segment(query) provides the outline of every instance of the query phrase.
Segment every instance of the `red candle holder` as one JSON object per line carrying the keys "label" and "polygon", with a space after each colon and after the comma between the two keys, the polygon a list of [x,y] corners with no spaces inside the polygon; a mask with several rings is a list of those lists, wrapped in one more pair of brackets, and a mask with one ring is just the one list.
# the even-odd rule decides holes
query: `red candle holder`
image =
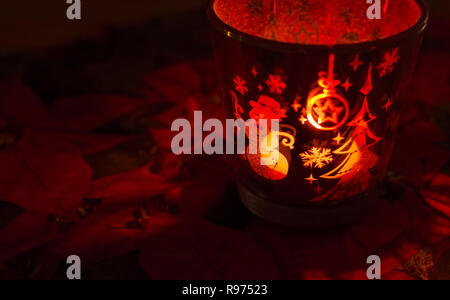
{"label": "red candle holder", "polygon": [[428,18],[428,10],[420,0],[383,1],[382,20],[369,20],[366,13],[368,6],[365,1],[343,0],[328,1],[322,0],[210,0],[207,13],[214,28],[213,41],[219,78],[224,98],[234,118],[245,120],[263,115],[280,120],[280,159],[276,164],[265,166],[260,164],[261,155],[247,153],[236,157],[237,180],[242,201],[256,215],[279,224],[297,227],[327,227],[347,224],[360,220],[376,198],[376,191],[386,172],[393,147],[399,121],[405,102],[401,99],[411,80]]}

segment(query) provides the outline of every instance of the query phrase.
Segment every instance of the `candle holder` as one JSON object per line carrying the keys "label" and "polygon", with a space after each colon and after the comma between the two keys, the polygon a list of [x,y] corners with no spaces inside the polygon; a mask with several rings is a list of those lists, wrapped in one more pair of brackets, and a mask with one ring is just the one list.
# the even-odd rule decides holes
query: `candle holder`
{"label": "candle holder", "polygon": [[236,155],[237,179],[241,200],[256,215],[281,225],[306,228],[334,227],[358,221],[370,208],[376,198],[376,191],[386,172],[393,147],[401,113],[406,103],[401,99],[411,80],[428,18],[428,11],[422,1],[416,0],[383,1],[383,19],[370,21],[365,14],[368,7],[365,1],[285,0],[209,0],[208,13],[212,25],[216,64],[223,97],[233,118],[245,120],[263,115],[280,120],[280,159],[273,165],[260,165],[261,154]]}

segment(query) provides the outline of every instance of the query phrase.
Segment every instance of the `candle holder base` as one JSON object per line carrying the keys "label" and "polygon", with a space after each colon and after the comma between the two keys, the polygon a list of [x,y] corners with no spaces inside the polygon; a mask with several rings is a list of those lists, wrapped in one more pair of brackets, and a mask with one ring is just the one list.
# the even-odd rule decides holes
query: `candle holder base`
{"label": "candle holder base", "polygon": [[341,205],[334,207],[324,207],[310,208],[298,206],[290,206],[278,203],[259,197],[242,185],[238,183],[238,190],[242,202],[252,213],[261,218],[276,224],[288,227],[307,229],[324,229],[353,224],[359,222],[370,210],[377,197],[371,193],[372,196],[361,197],[350,203]]}

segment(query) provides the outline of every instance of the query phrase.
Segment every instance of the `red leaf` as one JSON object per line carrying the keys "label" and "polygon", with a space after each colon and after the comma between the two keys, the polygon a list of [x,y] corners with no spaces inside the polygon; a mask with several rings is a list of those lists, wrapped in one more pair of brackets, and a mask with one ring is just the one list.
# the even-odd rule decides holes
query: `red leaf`
{"label": "red leaf", "polygon": [[16,125],[24,125],[39,121],[45,118],[47,114],[47,109],[34,92],[22,83],[20,79],[16,79],[12,81],[0,84],[0,93],[1,97],[0,106],[0,117],[2,117]]}
{"label": "red leaf", "polygon": [[[182,188],[178,199],[171,199],[178,203],[179,213],[183,215],[200,217],[204,215],[213,205],[220,201],[227,187],[233,178],[229,169],[219,161],[203,157],[199,158],[199,162],[193,161],[192,164],[194,164],[197,169],[192,171],[187,179],[183,181]],[[212,174],[220,174],[220,177],[212,176]]]}
{"label": "red leaf", "polygon": [[164,193],[175,187],[176,185],[168,182],[165,178],[160,175],[156,175],[151,173],[148,166],[147,166],[134,170],[114,175],[97,180],[91,183],[89,190],[86,195],[86,198],[97,199],[107,199],[110,201],[118,201],[129,198],[147,198]]}
{"label": "red leaf", "polygon": [[128,253],[139,249],[141,243],[153,235],[160,233],[164,228],[174,226],[178,221],[176,217],[163,213],[156,212],[151,214],[147,220],[141,220],[140,224],[141,228],[134,228],[128,224],[136,222],[134,214],[136,208],[132,207],[109,216],[105,216],[104,212],[97,213],[92,215],[67,235],[65,240],[52,246],[52,251],[58,254],[62,257],[66,257],[75,253],[84,261],[89,263],[103,260]]}
{"label": "red leaf", "polygon": [[177,132],[173,132],[169,129],[149,129],[149,133],[156,145],[162,149],[167,151],[171,151],[172,147],[171,148],[172,140],[178,133]]}
{"label": "red leaf", "polygon": [[335,279],[345,266],[344,244],[342,240],[342,235],[336,230],[324,230],[320,231],[300,230],[286,228],[268,223],[264,221],[257,220],[246,229],[250,231],[254,234],[262,245],[276,255],[276,259],[280,265],[280,269],[284,271],[282,278],[293,280],[309,280],[313,279],[320,280]]}
{"label": "red leaf", "polygon": [[383,275],[382,278],[383,280],[398,281],[409,281],[416,280],[412,277],[403,272],[397,271],[394,270]]}
{"label": "red leaf", "polygon": [[74,151],[83,156],[86,156],[103,151],[121,144],[128,142],[132,138],[128,136],[112,135],[107,134],[87,133],[66,133],[52,132],[48,135],[54,135],[55,138],[65,142],[66,143],[74,146]]}
{"label": "red leaf", "polygon": [[295,235],[290,239],[291,251],[291,258],[285,263],[287,267],[289,279],[300,280],[319,279],[324,280],[333,279],[337,277],[340,271],[344,269],[345,265],[345,250],[342,236],[335,231],[309,232],[305,231]]}
{"label": "red leaf", "polygon": [[187,117],[185,105],[176,105],[157,116],[154,118],[158,121],[169,128],[170,128],[174,120],[181,118],[185,118]]}
{"label": "red leaf", "polygon": [[288,267],[292,252],[291,245],[289,241],[289,236],[292,232],[292,230],[269,223],[260,219],[257,219],[249,225],[246,230],[254,236],[265,248],[270,250],[277,258],[281,262],[286,263],[286,268]]}
{"label": "red leaf", "polygon": [[6,201],[11,202],[28,210],[41,213],[71,216],[75,214],[88,187],[93,172],[82,158],[70,151],[72,147],[38,132],[26,132],[24,137],[16,144],[11,146],[0,152],[0,164],[5,171],[0,173],[0,197]]}
{"label": "red leaf", "polygon": [[411,124],[400,133],[393,155],[391,162],[391,169],[407,177],[407,179],[420,188],[425,182],[431,178],[443,167],[450,157],[450,152],[437,146],[440,142],[446,141],[446,135],[437,127],[431,123],[422,121]]}
{"label": "red leaf", "polygon": [[406,201],[410,215],[411,228],[413,233],[419,237],[426,243],[433,244],[441,241],[441,240],[450,236],[450,219],[437,214],[435,210],[426,205],[426,204],[418,195],[411,192],[408,192],[405,196]]}
{"label": "red leaf", "polygon": [[194,221],[190,223],[183,224],[152,239],[142,248],[140,261],[143,268],[153,279],[160,280],[166,279],[191,280],[205,280],[224,279],[243,280],[274,279],[278,278],[278,269],[273,258],[270,253],[260,247],[256,241],[249,234],[216,226],[206,222]]}
{"label": "red leaf", "polygon": [[392,204],[385,199],[379,199],[376,204],[372,207],[371,211],[361,222],[350,227],[347,233],[354,239],[363,245],[369,252],[374,249],[377,249],[393,241],[407,229],[408,223],[408,217],[406,212],[399,202]]}
{"label": "red leaf", "polygon": [[131,112],[141,107],[153,103],[148,99],[141,99],[110,95],[92,96],[93,95],[74,98],[68,98],[59,100],[53,103],[46,126],[60,130],[67,129],[86,131],[98,128],[109,121]]}
{"label": "red leaf", "polygon": [[422,195],[427,203],[439,213],[446,216],[450,219],[450,177],[444,174],[438,174],[429,185],[426,190],[422,190]]}
{"label": "red leaf", "polygon": [[145,79],[148,85],[157,92],[161,94],[168,100],[174,103],[184,102],[187,97],[192,93],[201,90],[202,80],[199,74],[188,64],[180,64],[175,66],[166,68],[153,73]]}
{"label": "red leaf", "polygon": [[0,231],[0,238],[1,242],[0,247],[0,261],[3,262],[23,253],[42,245],[61,236],[57,223],[47,221],[47,215],[29,212],[25,212],[16,218]]}
{"label": "red leaf", "polygon": [[[447,51],[432,50],[432,51],[423,52],[420,56],[418,63],[416,75],[411,86],[410,98],[413,100],[417,100],[430,106],[446,102],[450,93],[450,86],[448,83],[448,79],[450,75],[450,56]],[[440,66],[437,69],[436,66]]]}

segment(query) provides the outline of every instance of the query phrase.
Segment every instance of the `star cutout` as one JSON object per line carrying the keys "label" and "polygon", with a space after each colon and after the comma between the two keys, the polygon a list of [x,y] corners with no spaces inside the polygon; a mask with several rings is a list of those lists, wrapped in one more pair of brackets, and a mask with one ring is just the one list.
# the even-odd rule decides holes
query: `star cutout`
{"label": "star cutout", "polygon": [[294,102],[291,107],[293,108],[295,112],[298,112],[299,110],[302,106],[302,105],[298,103],[301,99],[301,97],[297,96],[294,101]]}
{"label": "star cutout", "polygon": [[348,77],[346,81],[345,82],[345,83],[342,84],[342,87],[344,87],[346,92],[348,91],[351,86],[353,86],[353,85],[350,81]]}
{"label": "star cutout", "polygon": [[390,106],[392,106],[394,103],[390,97],[387,102],[382,108],[383,108],[387,111],[389,110]]}
{"label": "star cutout", "polygon": [[306,178],[304,179],[310,182],[310,184],[313,184],[314,181],[317,181],[316,177],[315,179],[312,173],[309,178]]}
{"label": "star cutout", "polygon": [[254,78],[256,78],[258,74],[258,73],[255,67],[253,67],[251,72]]}
{"label": "star cutout", "polygon": [[262,85],[260,84],[258,87],[259,91],[262,91],[263,89]]}
{"label": "star cutout", "polygon": [[303,125],[308,121],[307,117],[306,119],[304,115],[303,114],[299,120]]}
{"label": "star cutout", "polygon": [[348,65],[352,66],[354,71],[356,72],[358,70],[359,66],[361,66],[363,64],[359,59],[359,55],[355,55],[357,56],[355,57],[354,61],[353,61]]}
{"label": "star cutout", "polygon": [[334,124],[338,124],[338,118],[340,114],[344,109],[343,107],[338,107],[334,105],[331,99],[327,99],[323,105],[322,106],[318,106],[314,108],[314,112],[318,115],[318,124],[321,124],[326,122],[330,122]]}
{"label": "star cutout", "polygon": [[338,135],[334,138],[332,139],[338,144],[336,145],[340,145],[341,141],[345,139],[346,138],[343,138],[340,134],[339,132]]}

